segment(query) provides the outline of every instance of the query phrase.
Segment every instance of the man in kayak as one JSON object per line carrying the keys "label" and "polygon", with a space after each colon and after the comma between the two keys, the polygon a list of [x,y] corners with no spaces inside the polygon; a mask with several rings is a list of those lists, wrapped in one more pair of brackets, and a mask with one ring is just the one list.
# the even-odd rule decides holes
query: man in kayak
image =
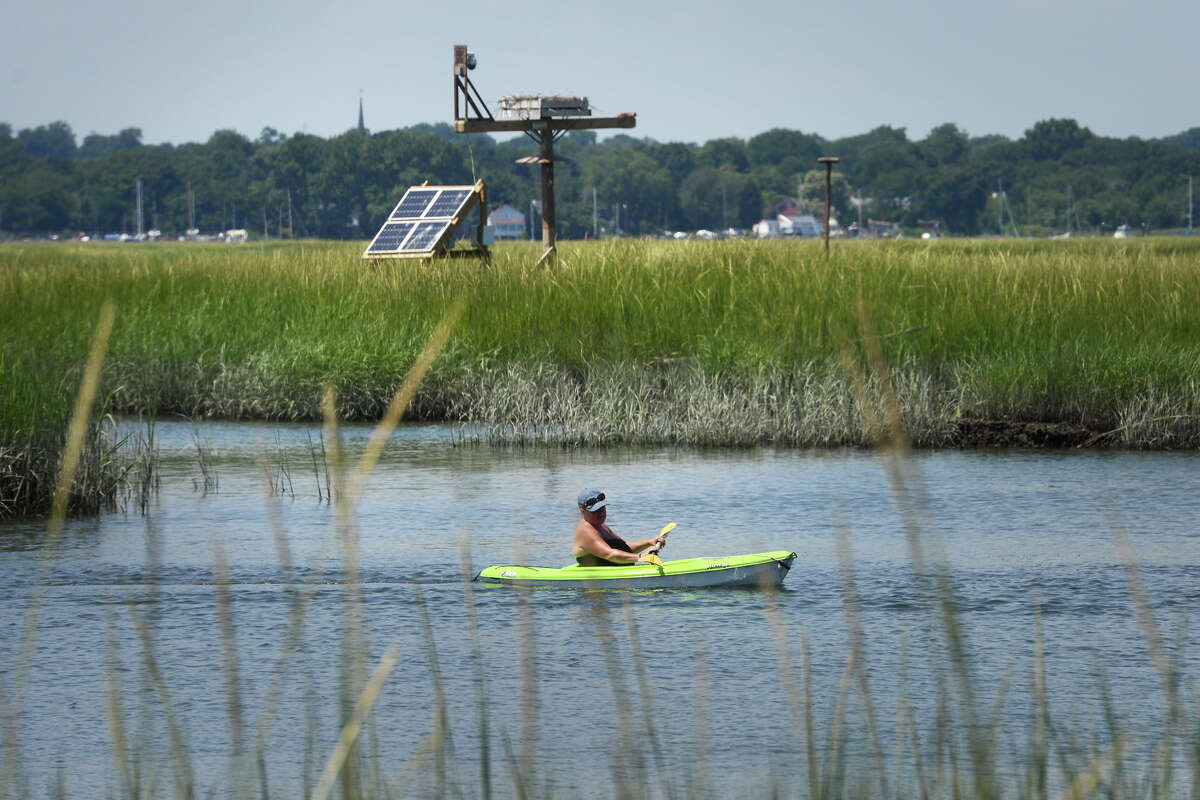
{"label": "man in kayak", "polygon": [[585,489],[579,493],[577,500],[582,515],[574,533],[573,554],[580,566],[625,566],[635,564],[641,559],[640,552],[656,544],[665,545],[665,537],[659,536],[645,540],[628,543],[612,531],[606,523],[606,496],[602,491],[595,489]]}

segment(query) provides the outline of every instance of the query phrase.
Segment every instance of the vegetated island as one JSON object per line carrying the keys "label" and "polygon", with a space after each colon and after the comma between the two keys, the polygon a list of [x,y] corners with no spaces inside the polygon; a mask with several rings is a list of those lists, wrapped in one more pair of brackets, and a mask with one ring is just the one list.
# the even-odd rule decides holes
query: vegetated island
{"label": "vegetated island", "polygon": [[463,440],[505,445],[594,446],[629,445],[841,447],[881,442],[896,409],[911,443],[922,448],[987,446],[1194,448],[1200,444],[1200,241],[1153,237],[1143,239],[836,242],[828,259],[816,241],[612,241],[564,243],[555,268],[536,267],[536,244],[498,246],[489,265],[470,260],[363,262],[361,243],[287,242],[241,245],[171,244],[11,244],[0,247],[0,400],[0,514],[31,513],[47,504],[70,409],[103,300],[117,309],[96,413],[271,420],[320,420],[323,387],[332,385],[341,419],[378,420],[436,325],[457,299],[467,308],[410,407],[407,418],[465,423]]}

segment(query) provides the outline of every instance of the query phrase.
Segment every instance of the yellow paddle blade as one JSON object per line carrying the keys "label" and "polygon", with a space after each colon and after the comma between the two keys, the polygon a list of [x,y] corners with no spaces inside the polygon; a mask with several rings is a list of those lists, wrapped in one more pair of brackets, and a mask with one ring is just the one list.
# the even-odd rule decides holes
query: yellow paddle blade
{"label": "yellow paddle blade", "polygon": [[676,522],[671,522],[665,526],[661,529],[659,536],[665,536],[676,528]]}
{"label": "yellow paddle blade", "polygon": [[640,554],[640,561],[652,564],[661,568],[663,565],[662,560],[656,554]]}

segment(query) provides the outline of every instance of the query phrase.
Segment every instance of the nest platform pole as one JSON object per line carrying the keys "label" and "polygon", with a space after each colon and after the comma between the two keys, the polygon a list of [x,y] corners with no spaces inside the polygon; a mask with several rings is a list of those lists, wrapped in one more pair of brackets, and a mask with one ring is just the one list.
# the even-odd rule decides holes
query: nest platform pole
{"label": "nest platform pole", "polygon": [[553,130],[548,126],[540,131],[541,181],[542,205],[542,235],[543,251],[538,264],[553,261],[556,249],[556,229],[554,183]]}

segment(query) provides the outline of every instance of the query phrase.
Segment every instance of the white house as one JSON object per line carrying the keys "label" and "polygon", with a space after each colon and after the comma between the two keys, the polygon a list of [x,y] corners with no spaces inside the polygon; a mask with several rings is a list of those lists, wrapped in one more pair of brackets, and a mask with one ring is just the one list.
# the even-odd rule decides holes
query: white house
{"label": "white house", "polygon": [[[773,219],[764,219],[753,226],[753,232],[760,238],[777,238],[783,236],[822,237],[822,227],[814,215],[808,214],[789,214],[780,213]],[[831,236],[840,236],[838,222],[831,217],[830,224]]]}
{"label": "white house", "polygon": [[488,224],[493,227],[495,239],[518,239],[525,235],[526,229],[526,217],[522,212],[506,204],[502,203],[491,212],[488,217]]}
{"label": "white house", "polygon": [[778,220],[780,234],[785,236],[792,235],[797,236],[818,237],[822,235],[821,226],[812,214],[804,214],[791,216],[780,214]]}

